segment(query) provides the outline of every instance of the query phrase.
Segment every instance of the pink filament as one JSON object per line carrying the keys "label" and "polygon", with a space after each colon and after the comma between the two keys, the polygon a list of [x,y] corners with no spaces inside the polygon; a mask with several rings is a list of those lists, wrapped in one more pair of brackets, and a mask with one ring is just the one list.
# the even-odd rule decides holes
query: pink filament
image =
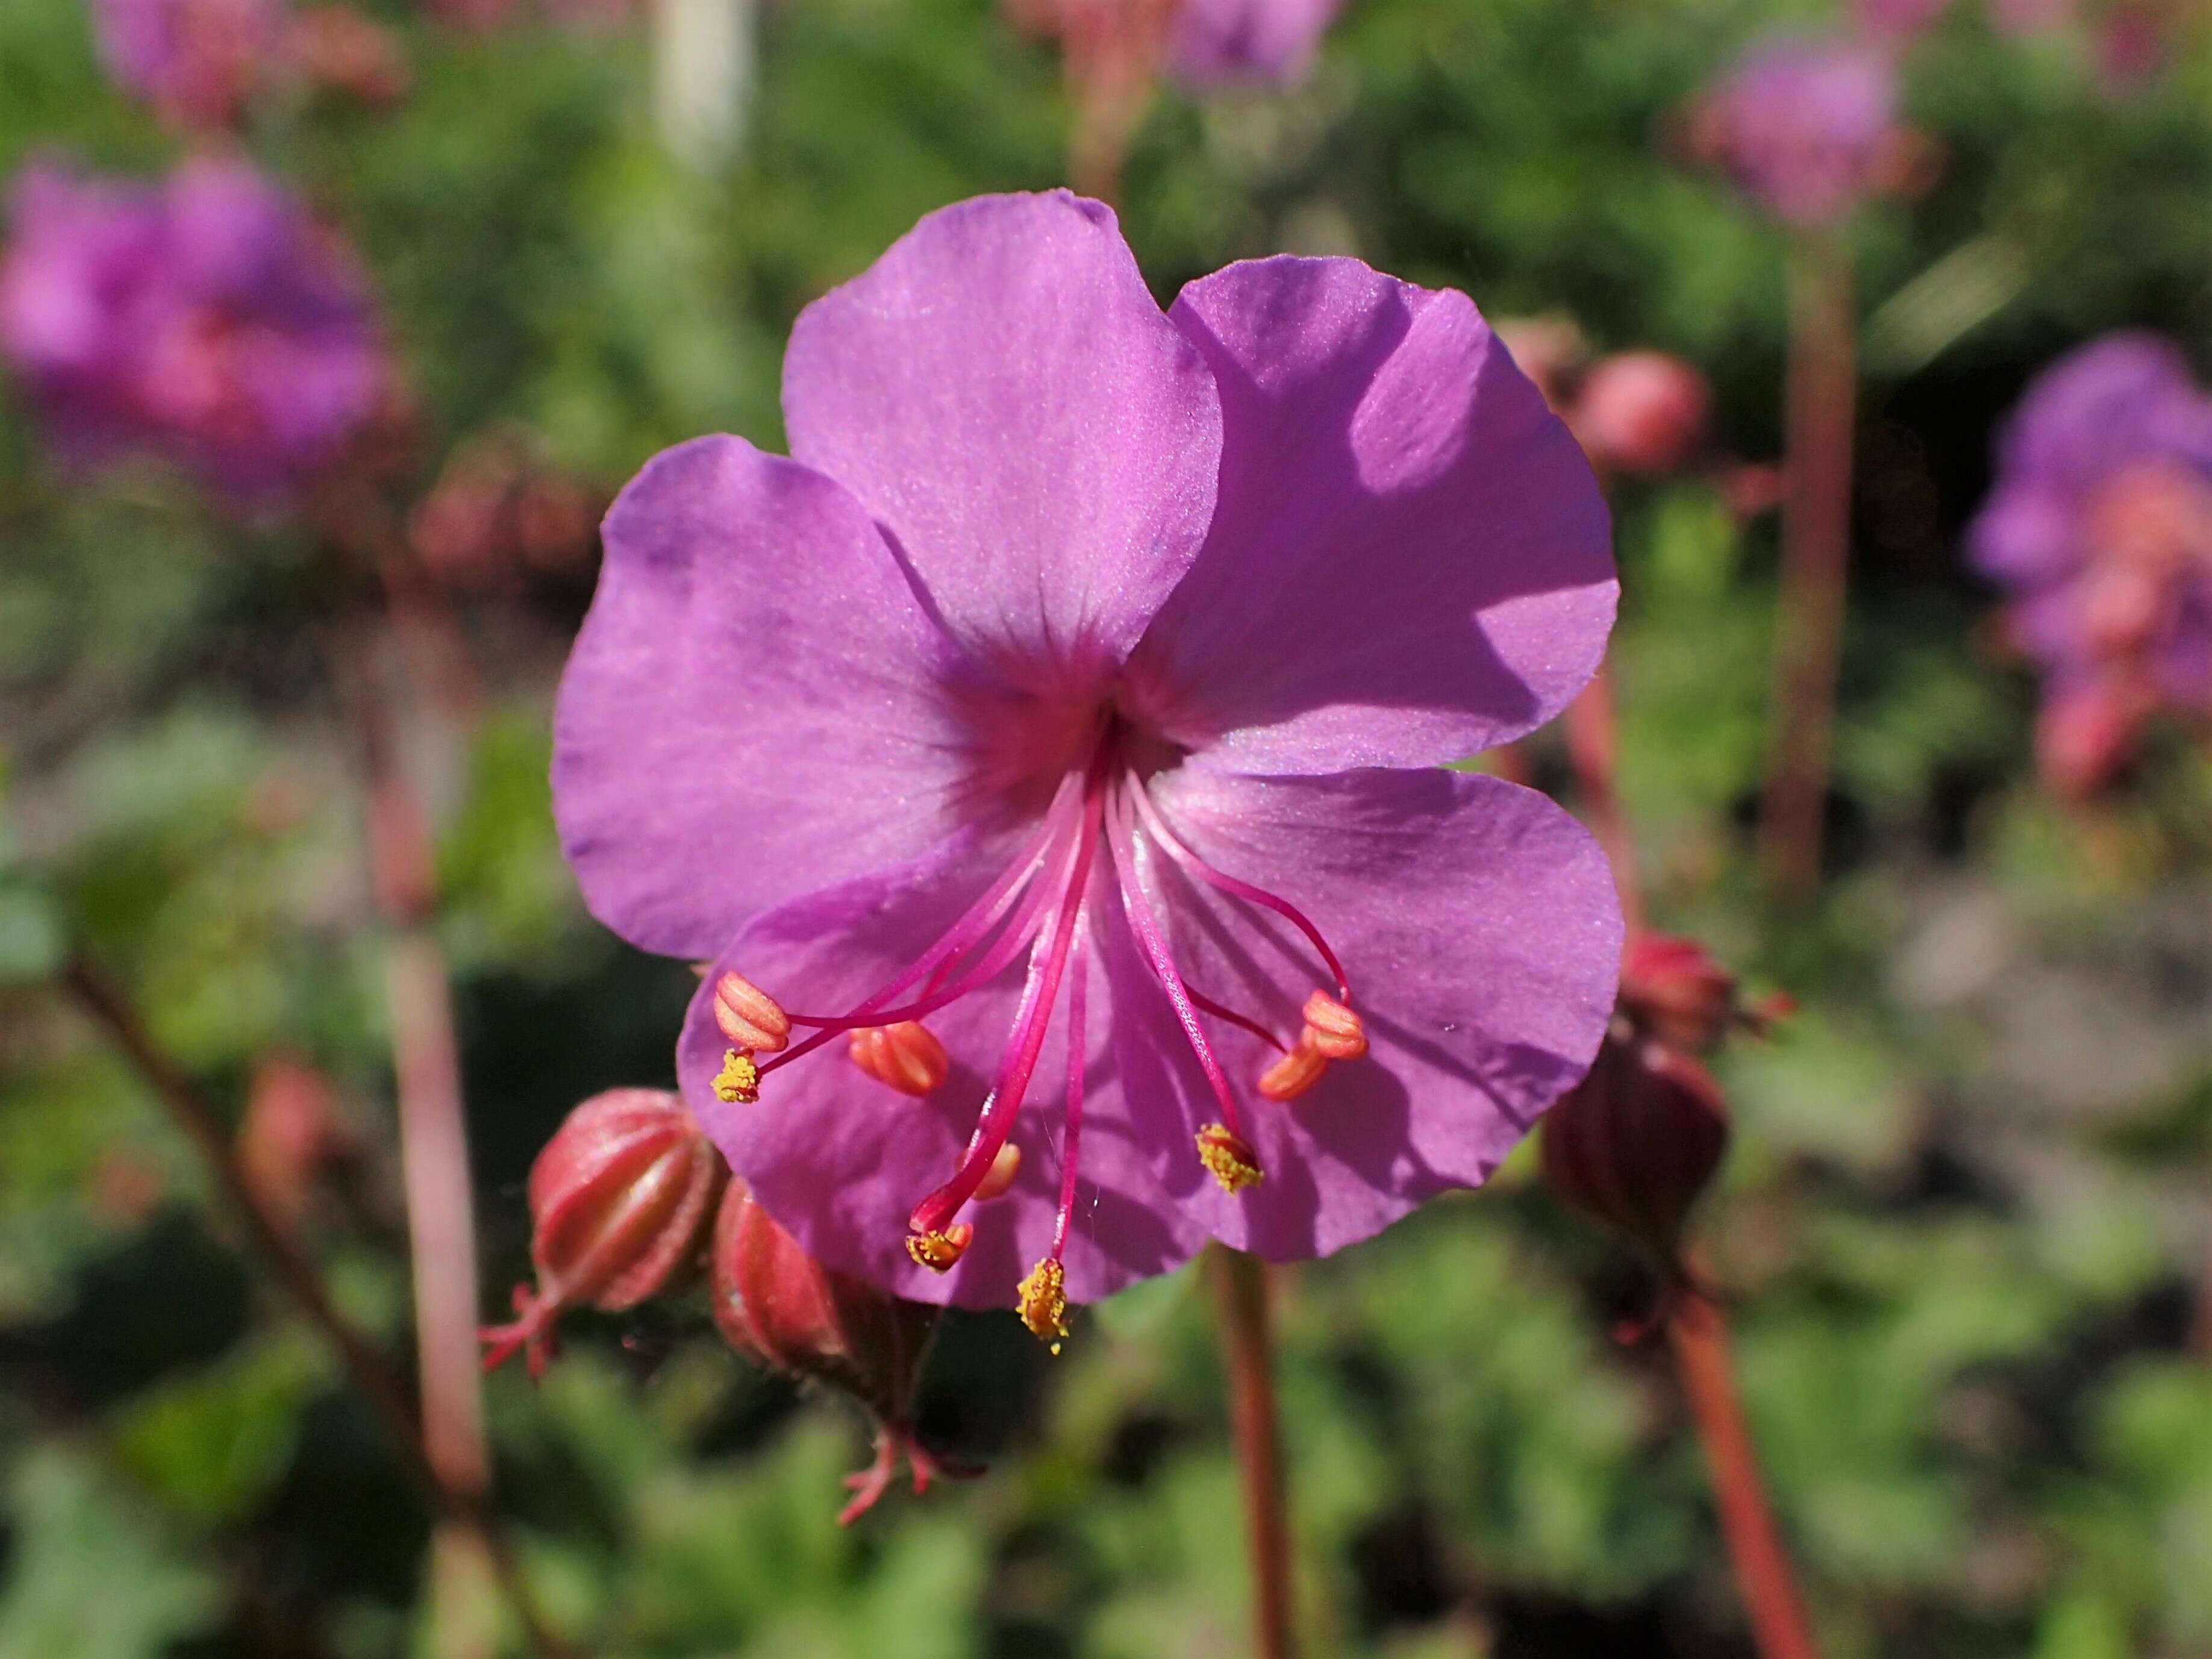
{"label": "pink filament", "polygon": [[[763,1077],[822,1046],[839,1032],[861,1025],[890,1024],[919,1016],[913,1012],[883,1009],[883,1004],[985,938],[1020,896],[1066,832],[1078,796],[1079,775],[1071,774],[1060,785],[1047,813],[1044,829],[1028,856],[1012,864],[926,953],[884,984],[848,1015],[836,1018],[787,1014],[793,1023],[824,1028],[759,1066]],[[1027,927],[1034,925],[1035,911],[1024,911],[984,961],[990,972],[962,975],[957,989],[913,1006],[927,1012],[946,1004],[999,973],[1027,939]]]}
{"label": "pink filament", "polygon": [[1352,994],[1345,969],[1316,926],[1297,908],[1273,894],[1217,870],[1186,847],[1168,827],[1144,787],[1132,779],[1125,793],[1133,799],[1150,835],[1178,865],[1220,890],[1274,911],[1300,930],[1320,954],[1335,980],[1340,1000],[1349,1006]]}
{"label": "pink filament", "polygon": [[1063,1253],[1077,1196],[1077,1177],[1087,1051],[1086,987],[1087,909],[1079,911],[1075,925],[1076,937],[1068,982],[1067,1024],[1067,1080],[1062,1149],[1061,1186],[1050,1256],[1058,1261]]}
{"label": "pink filament", "polygon": [[1243,1135],[1229,1082],[1212,1051],[1143,887],[1137,860],[1139,854],[1126,796],[1134,791],[1122,791],[1117,798],[1117,810],[1107,815],[1107,832],[1110,839],[1122,901],[1141,947],[1175,1010],[1182,1030],[1222,1110],[1224,1125],[1232,1133]]}
{"label": "pink filament", "polygon": [[1105,795],[1101,763],[1093,763],[1074,857],[1062,890],[1059,910],[1049,934],[1040,939],[1038,955],[1024,990],[998,1081],[983,1104],[963,1163],[955,1177],[918,1205],[908,1222],[913,1232],[924,1235],[942,1231],[981,1182],[1008,1138],[1037,1060],[1068,958],[1095,850]]}

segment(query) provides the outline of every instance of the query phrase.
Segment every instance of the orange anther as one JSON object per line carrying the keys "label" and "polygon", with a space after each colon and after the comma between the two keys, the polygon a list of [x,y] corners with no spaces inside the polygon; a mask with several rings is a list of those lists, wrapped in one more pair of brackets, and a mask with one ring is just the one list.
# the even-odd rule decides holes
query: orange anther
{"label": "orange anther", "polygon": [[927,1097],[944,1083],[950,1068],[949,1058],[941,1042],[920,1022],[908,1021],[888,1026],[856,1029],[848,1035],[848,1052],[854,1063],[873,1078],[897,1091],[917,1097]]}
{"label": "orange anther", "polygon": [[730,1044],[754,1053],[775,1053],[787,1046],[792,1023],[775,1000],[735,971],[726,971],[717,979],[714,988],[714,1014],[718,1026]]}
{"label": "orange anther", "polygon": [[1358,1058],[1368,1053],[1368,1042],[1362,1020],[1357,1012],[1327,991],[1316,989],[1308,999],[1303,1011],[1305,1024],[1299,1046],[1310,1046],[1327,1060],[1346,1060]]}
{"label": "orange anther", "polygon": [[1297,1045],[1272,1063],[1261,1075],[1256,1085],[1259,1094],[1271,1101],[1284,1102],[1297,1098],[1312,1087],[1325,1073],[1329,1060],[1309,1041],[1303,1037]]}
{"label": "orange anther", "polygon": [[1017,1310],[1025,1326],[1058,1355],[1063,1340],[1068,1334],[1064,1267],[1059,1260],[1049,1256],[1041,1260],[1018,1285]]}
{"label": "orange anther", "polygon": [[988,1201],[1003,1195],[1010,1188],[1018,1176],[1022,1161],[1021,1148],[1010,1143],[1000,1149],[972,1196],[975,1201]]}

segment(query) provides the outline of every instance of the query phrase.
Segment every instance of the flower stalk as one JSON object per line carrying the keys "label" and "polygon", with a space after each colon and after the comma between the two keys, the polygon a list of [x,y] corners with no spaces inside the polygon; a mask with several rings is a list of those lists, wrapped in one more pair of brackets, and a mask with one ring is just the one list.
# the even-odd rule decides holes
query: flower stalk
{"label": "flower stalk", "polygon": [[[362,639],[343,667],[341,691],[355,729],[356,755],[364,786],[372,885],[384,928],[383,965],[390,1023],[416,1316],[423,1449],[441,1485],[482,1504],[489,1496],[491,1470],[482,1407],[473,1203],[449,970],[428,920],[435,900],[434,854],[426,814],[401,766],[385,680],[377,672],[375,639]],[[442,1529],[432,1540],[436,1651],[454,1659],[487,1650],[486,1634],[471,1627],[468,1607],[489,1565],[465,1531]]]}
{"label": "flower stalk", "polygon": [[381,1423],[406,1474],[433,1507],[470,1536],[491,1568],[532,1647],[547,1659],[569,1659],[570,1650],[543,1620],[505,1530],[483,1492],[451,1483],[431,1455],[401,1374],[376,1345],[337,1310],[314,1266],[254,1185],[218,1110],[156,1042],[127,995],[106,971],[80,955],[64,965],[59,987],[107,1036],[202,1155],[233,1219],[284,1292],[325,1337],[351,1382]]}
{"label": "flower stalk", "polygon": [[[1724,1542],[1761,1659],[1819,1659],[1788,1555],[1771,1511],[1736,1383],[1724,1310],[1709,1290],[1710,1277],[1682,1243],[1683,1221],[1725,1154],[1725,1104],[1692,1052],[1710,1050],[1735,1026],[1760,1029],[1775,1004],[1747,1009],[1737,1002],[1735,981],[1690,941],[1640,932],[1643,909],[1632,828],[1616,787],[1617,726],[1609,673],[1602,668],[1566,713],[1567,744],[1587,814],[1613,861],[1625,914],[1633,920],[1615,1029],[1584,1087],[1555,1106],[1544,1127],[1546,1174],[1563,1199],[1601,1217],[1651,1252],[1665,1282],[1651,1324],[1629,1328],[1636,1336],[1662,1327],[1708,1462]],[[1580,1141],[1561,1141],[1570,1125],[1582,1133]]]}
{"label": "flower stalk", "polygon": [[1760,857],[1768,882],[1780,893],[1802,897],[1818,884],[1845,604],[1856,412],[1856,352],[1854,282],[1840,232],[1810,228],[1796,233],[1790,258],[1790,336],[1785,393],[1786,485],[1782,572],[1778,603],[1771,727],[1760,826]]}
{"label": "flower stalk", "polygon": [[1218,1245],[1211,1252],[1228,1378],[1231,1430],[1240,1474],[1255,1595],[1255,1625],[1258,1659],[1293,1659],[1294,1644],[1287,1496],[1279,1431],[1267,1266],[1260,1257]]}
{"label": "flower stalk", "polygon": [[1676,1297],[1664,1322],[1684,1391],[1697,1424],[1710,1468],[1721,1525],[1761,1659],[1817,1659],[1819,1656],[1760,1474],[1757,1456],[1737,1389],[1724,1310],[1711,1297],[1693,1292]]}

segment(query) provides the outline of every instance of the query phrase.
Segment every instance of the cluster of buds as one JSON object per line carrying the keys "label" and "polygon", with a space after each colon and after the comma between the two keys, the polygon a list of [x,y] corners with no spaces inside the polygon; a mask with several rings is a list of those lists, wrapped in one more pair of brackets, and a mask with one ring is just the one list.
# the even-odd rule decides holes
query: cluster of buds
{"label": "cluster of buds", "polygon": [[915,1385],[940,1310],[894,1297],[869,1283],[814,1261],[756,1200],[740,1179],[731,1177],[715,1221],[709,1255],[711,1312],[717,1328],[732,1348],[788,1376],[835,1388],[861,1405],[873,1424],[875,1456],[871,1466],[846,1478],[854,1496],[839,1517],[847,1525],[872,1507],[896,1481],[902,1462],[910,1467],[914,1491],[923,1494],[933,1479],[963,1473],[927,1451],[913,1433],[912,1410]]}
{"label": "cluster of buds", "polygon": [[1717,1170],[1729,1144],[1729,1115],[1725,1098],[1698,1055],[1711,1051],[1734,1030],[1760,1030],[1788,1008],[1781,999],[1746,1006],[1735,977],[1696,941],[1676,936],[1640,933],[1626,946],[1617,1012],[1589,1072],[1545,1117],[1540,1147],[1542,1174],[1561,1200],[1622,1234],[1650,1255],[1670,1294],[1695,1284],[1681,1248],[1686,1218]]}
{"label": "cluster of buds", "polygon": [[537,1288],[519,1285],[514,1291],[515,1322],[483,1331],[487,1370],[523,1350],[532,1377],[540,1376],[555,1352],[555,1323],[564,1310],[587,1305],[607,1312],[623,1312],[653,1296],[692,1264],[727,1172],[720,1155],[698,1128],[678,1096],[659,1091],[618,1088],[594,1097],[574,1109],[532,1165],[528,1184]]}
{"label": "cluster of buds", "polygon": [[[534,1379],[555,1355],[555,1324],[562,1311],[580,1306],[623,1312],[670,1286],[706,1255],[713,1322],[732,1349],[788,1376],[835,1388],[860,1403],[874,1425],[874,1463],[847,1480],[854,1495],[840,1518],[848,1524],[878,1502],[907,1464],[918,1494],[939,1476],[964,1473],[927,1451],[911,1425],[915,1382],[940,1310],[906,1300],[813,1261],[730,1172],[676,1093],[621,1088],[592,1097],[574,1109],[533,1164],[528,1186],[537,1285],[515,1290],[516,1321],[483,1331],[487,1370],[524,1351]],[[730,988],[726,1029],[751,1016],[750,1032],[776,1048],[788,1034],[737,984]],[[1002,1178],[994,1167],[1000,1191],[1012,1181],[1019,1154],[1010,1148]]]}
{"label": "cluster of buds", "polygon": [[529,434],[498,427],[477,434],[460,445],[407,522],[408,541],[425,567],[449,582],[482,582],[504,579],[522,569],[556,574],[580,567],[590,555],[602,500],[575,478],[550,463]]}

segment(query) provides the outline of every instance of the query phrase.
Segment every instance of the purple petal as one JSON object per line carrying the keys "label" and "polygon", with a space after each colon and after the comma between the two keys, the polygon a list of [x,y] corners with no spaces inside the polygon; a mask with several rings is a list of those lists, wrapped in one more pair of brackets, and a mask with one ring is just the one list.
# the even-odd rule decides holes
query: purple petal
{"label": "purple petal", "polygon": [[[1333,1065],[1312,1091],[1286,1104],[1261,1100],[1249,1085],[1274,1054],[1249,1035],[1214,1026],[1267,1178],[1232,1198],[1184,1159],[1179,1196],[1221,1239],[1278,1260],[1322,1255],[1369,1237],[1443,1189],[1481,1184],[1540,1114],[1586,1072],[1613,1011],[1622,940],[1622,921],[1608,865],[1587,831],[1546,797],[1490,777],[1440,771],[1374,771],[1314,778],[1237,777],[1187,768],[1154,787],[1164,816],[1200,857],[1296,902],[1322,929],[1345,963],[1372,1044],[1367,1058]],[[1179,961],[1200,990],[1290,1035],[1320,974],[1310,946],[1276,917],[1227,901],[1161,860],[1157,884],[1170,906]],[[1125,1088],[1180,1098],[1190,1133],[1220,1114],[1177,1036],[1166,1002],[1126,947],[1115,975]]]}
{"label": "purple petal", "polygon": [[[711,1014],[712,973],[692,1006],[678,1055],[682,1089],[702,1126],[772,1214],[818,1260],[925,1302],[1012,1308],[1018,1279],[1048,1250],[1057,1212],[1066,1070],[1065,1002],[1058,1010],[1012,1140],[1024,1153],[1017,1182],[1006,1195],[967,1208],[975,1240],[950,1274],[915,1266],[904,1249],[906,1218],[915,1205],[954,1171],[1007,1039],[1024,967],[1018,961],[998,981],[927,1019],[954,1061],[945,1084],[927,1101],[908,1097],[867,1077],[848,1060],[843,1037],[763,1079],[757,1103],[724,1103],[711,1089],[726,1047]],[[831,1015],[855,1006],[928,948],[988,882],[992,860],[958,853],[799,899],[759,919],[738,938],[717,969],[732,966],[795,1012]],[[1111,1066],[1114,1024],[1103,975],[1093,966],[1088,1007],[1088,1080],[1079,1164],[1079,1205],[1065,1257],[1069,1298],[1080,1304],[1181,1264],[1205,1241],[1204,1229],[1166,1197],[1154,1172],[1182,1135],[1164,1101],[1136,1107],[1146,1133],[1133,1130],[1132,1108]],[[1110,909],[1103,883],[1093,893]]]}
{"label": "purple petal", "polygon": [[1212,514],[1221,436],[1218,398],[1200,357],[1159,312],[1106,207],[1060,193],[975,198],[929,215],[863,275],[807,307],[793,331],[785,366],[784,401],[793,457],[841,480],[881,523],[951,635],[1016,683],[1040,690],[1089,690],[1117,667],[1194,556]]}
{"label": "purple petal", "polygon": [[562,679],[555,716],[554,806],[565,848],[594,915],[640,947],[671,955],[710,957],[758,912],[805,891],[910,860],[974,817],[964,787],[975,733],[956,712],[962,659],[928,616],[863,509],[831,479],[732,437],[706,437],[662,453],[627,487],[607,515],[600,585]]}
{"label": "purple petal", "polygon": [[1607,514],[1582,451],[1462,294],[1415,289],[1349,259],[1278,258],[1233,265],[1186,289],[1170,314],[1204,350],[1221,390],[1224,436],[1219,505],[1205,549],[1146,637],[1131,669],[1146,717],[1186,748],[1218,747],[1220,763],[1253,773],[1321,773],[1362,765],[1431,765],[1512,739],[1553,716],[1586,681],[1601,659],[1616,604]]}

